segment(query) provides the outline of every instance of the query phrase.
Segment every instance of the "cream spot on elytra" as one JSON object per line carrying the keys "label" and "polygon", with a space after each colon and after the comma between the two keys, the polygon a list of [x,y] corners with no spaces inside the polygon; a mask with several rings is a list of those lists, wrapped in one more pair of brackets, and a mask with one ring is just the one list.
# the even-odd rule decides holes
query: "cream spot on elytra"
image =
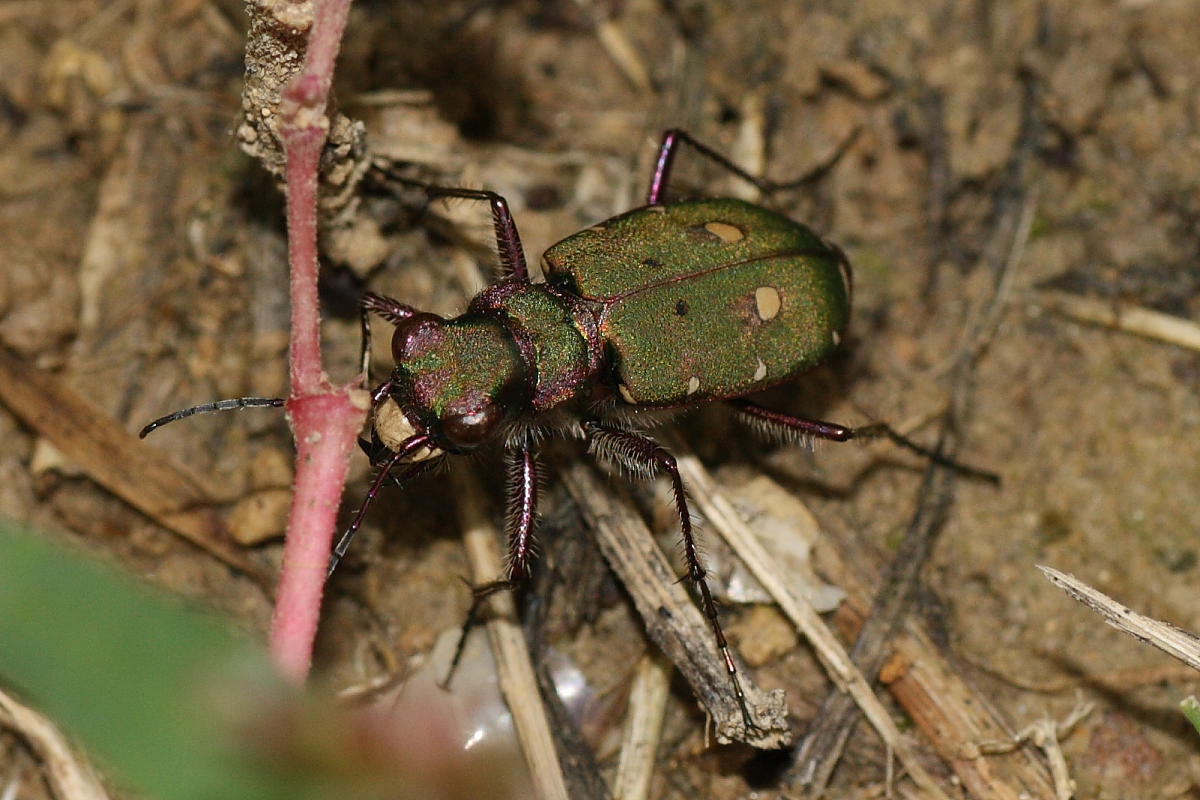
{"label": "cream spot on elytra", "polygon": [[832,333],[832,341],[834,346],[840,345],[841,339],[841,335],[838,331],[834,330]]}
{"label": "cream spot on elytra", "polygon": [[696,376],[692,376],[689,380],[687,388],[687,395],[691,395],[697,392],[700,387],[700,381]]}
{"label": "cream spot on elytra", "polygon": [[782,299],[778,290],[771,286],[760,286],[755,291],[756,310],[759,317],[765,321],[773,319],[780,311],[782,304]]}
{"label": "cream spot on elytra", "polygon": [[627,403],[636,404],[636,401],[629,389],[625,384],[618,384],[618,391],[621,396]]}
{"label": "cream spot on elytra", "polygon": [[744,238],[744,232],[739,228],[728,223],[716,221],[705,223],[704,227],[708,232],[716,236],[726,243],[733,243],[739,241]]}
{"label": "cream spot on elytra", "polygon": [[767,365],[763,362],[761,358],[758,358],[756,370],[753,377],[753,381],[762,381],[767,375]]}

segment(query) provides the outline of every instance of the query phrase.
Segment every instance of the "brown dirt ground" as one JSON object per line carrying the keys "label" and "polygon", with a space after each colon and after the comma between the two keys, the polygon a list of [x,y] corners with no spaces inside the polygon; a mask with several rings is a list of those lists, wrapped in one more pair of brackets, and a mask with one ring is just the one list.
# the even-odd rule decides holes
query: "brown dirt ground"
{"label": "brown dirt ground", "polygon": [[[849,153],[814,190],[780,197],[780,206],[843,245],[856,269],[854,333],[840,358],[769,400],[780,407],[848,422],[926,420],[948,404],[954,355],[993,297],[1014,206],[1033,202],[1028,246],[1011,271],[988,347],[974,369],[960,455],[1003,474],[1002,489],[961,480],[950,520],[926,569],[919,607],[964,675],[1017,726],[1069,713],[1079,694],[1099,705],[1062,743],[1080,798],[1200,796],[1198,742],[1175,709],[1197,681],[1162,655],[1116,632],[1045,582],[1035,563],[1070,571],[1139,610],[1198,631],[1200,353],[1071,320],[1045,309],[1051,290],[1140,305],[1194,320],[1200,316],[1200,88],[1195,67],[1200,2],[969,3],[620,1],[478,3],[357,3],[340,65],[340,106],[366,123],[370,146],[445,182],[487,185],[510,198],[531,256],[571,231],[639,203],[659,131],[683,126],[754,170],[782,178],[805,171],[859,129]],[[233,0],[15,1],[0,6],[0,344],[76,386],[130,431],[164,411],[210,398],[285,391],[286,281],[279,193],[236,143],[244,12]],[[340,683],[361,683],[426,651],[440,631],[458,624],[469,601],[457,577],[466,573],[446,480],[430,480],[383,502],[334,587],[319,659]],[[103,491],[0,407],[0,512],[81,543],[168,587],[226,609],[255,631],[269,624],[269,600],[248,582]],[[809,504],[828,536],[861,555],[867,575],[896,547],[916,504],[921,463],[883,446],[821,446],[816,453],[745,442],[715,410],[681,425],[710,468],[734,465],[768,473]],[[443,314],[461,308],[474,280],[463,251],[381,196],[358,208],[359,227],[335,243],[326,288],[328,358],[339,378],[353,374],[358,327],[350,310],[361,283]],[[148,445],[172,452],[234,499],[288,485],[289,436],[277,414],[252,411],[173,426]],[[703,723],[684,690],[672,702],[654,797],[734,798],[791,794],[769,776],[775,763],[734,748],[703,748]],[[558,641],[598,686],[619,693],[643,640],[627,613],[613,611]],[[803,645],[761,665],[758,681],[790,690],[799,734],[827,689]],[[830,796],[851,798],[881,794],[886,758],[875,736],[860,724]],[[678,178],[706,194],[732,191],[729,179],[685,156]],[[0,775],[29,759],[18,739],[0,732]],[[633,58],[622,65],[596,33],[602,21],[626,40]],[[597,579],[579,604],[621,608],[621,596]],[[546,537],[579,524],[551,498]],[[595,741],[621,719],[611,708],[585,723]],[[757,635],[734,608],[725,613],[735,641]],[[356,459],[351,503],[359,498],[367,466]],[[255,558],[278,560],[276,540],[256,548]]]}

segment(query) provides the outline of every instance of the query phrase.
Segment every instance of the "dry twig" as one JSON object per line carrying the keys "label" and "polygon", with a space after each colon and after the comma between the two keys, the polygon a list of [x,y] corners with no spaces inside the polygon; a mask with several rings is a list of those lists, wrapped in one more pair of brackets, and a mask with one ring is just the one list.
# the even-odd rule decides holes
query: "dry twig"
{"label": "dry twig", "polygon": [[0,724],[20,734],[38,754],[54,792],[62,800],[108,800],[109,796],[92,766],[73,752],[66,739],[50,720],[18,701],[0,689]]}
{"label": "dry twig", "polygon": [[639,661],[630,694],[628,716],[617,768],[613,793],[615,800],[647,800],[654,772],[668,696],[672,669],[659,654],[648,653]]}
{"label": "dry twig", "polygon": [[1056,800],[1071,800],[1074,794],[1074,782],[1070,777],[1069,770],[1059,742],[1072,731],[1081,720],[1092,712],[1094,703],[1080,701],[1063,721],[1059,722],[1046,718],[1031,724],[1006,741],[979,743],[980,753],[987,755],[1011,752],[1029,742],[1043,751],[1049,764],[1055,787]]}
{"label": "dry twig", "polygon": [[713,642],[710,627],[682,585],[625,492],[618,487],[605,486],[587,464],[575,460],[562,471],[563,482],[596,537],[600,550],[629,592],[651,638],[680,671],[714,721],[717,742],[742,741],[760,748],[779,748],[790,741],[783,690],[765,692],[750,681],[743,665],[738,665],[743,689],[758,730],[747,730],[724,665]]}
{"label": "dry twig", "polygon": [[1106,301],[1081,297],[1063,292],[1043,292],[1037,300],[1046,308],[1074,319],[1101,325],[1194,350],[1200,350],[1200,326],[1196,322],[1171,315],[1136,306],[1123,306]]}
{"label": "dry twig", "polygon": [[213,508],[217,495],[203,477],[192,473],[169,456],[143,446],[137,438],[61,380],[0,349],[0,401],[87,473],[91,479],[165,527],[254,579],[260,586],[267,587],[271,580],[259,566],[232,543],[224,523]]}
{"label": "dry twig", "polygon": [[1183,662],[1194,669],[1200,670],[1200,637],[1171,624],[1151,618],[1136,612],[1072,576],[1049,567],[1038,565],[1050,581],[1089,608],[1101,615],[1109,625],[1159,649]]}
{"label": "dry twig", "polygon": [[920,763],[913,747],[903,736],[872,690],[870,684],[806,598],[792,590],[794,582],[777,568],[779,560],[772,557],[741,519],[696,457],[675,440],[672,444],[681,473],[692,490],[695,501],[711,524],[722,536],[814,648],[824,667],[843,695],[852,699],[928,797],[944,797],[939,785]]}

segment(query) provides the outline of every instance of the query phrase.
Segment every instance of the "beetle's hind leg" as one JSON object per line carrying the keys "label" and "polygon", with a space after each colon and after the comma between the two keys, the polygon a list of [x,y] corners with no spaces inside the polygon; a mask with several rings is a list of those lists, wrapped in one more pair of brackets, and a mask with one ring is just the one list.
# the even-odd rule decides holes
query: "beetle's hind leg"
{"label": "beetle's hind leg", "polygon": [[833,423],[794,416],[772,410],[743,399],[727,400],[730,406],[767,427],[788,432],[803,439],[822,439],[841,442],[857,439],[888,438],[895,444],[918,454],[933,462],[967,476],[996,484],[1000,484],[1000,477],[994,473],[961,463],[915,442],[885,423],[874,423],[856,428],[852,428]]}
{"label": "beetle's hind leg", "polygon": [[640,433],[596,422],[584,422],[583,427],[595,454],[624,466],[637,473],[651,475],[658,471],[665,472],[671,481],[677,514],[680,522],[688,577],[700,596],[702,611],[709,622],[723,660],[746,726],[747,730],[757,730],[739,679],[737,668],[720,624],[717,607],[706,582],[706,573],[696,545],[682,480],[674,456],[652,439]]}
{"label": "beetle's hind leg", "polygon": [[671,129],[665,132],[659,151],[648,195],[648,204],[653,205],[661,203],[668,186],[672,166],[680,144],[686,143],[700,154],[769,195],[784,190],[799,188],[818,182],[833,169],[857,139],[861,129],[857,128],[837,146],[832,154],[797,178],[784,182],[778,182],[752,175],[725,156],[698,140],[682,129]]}

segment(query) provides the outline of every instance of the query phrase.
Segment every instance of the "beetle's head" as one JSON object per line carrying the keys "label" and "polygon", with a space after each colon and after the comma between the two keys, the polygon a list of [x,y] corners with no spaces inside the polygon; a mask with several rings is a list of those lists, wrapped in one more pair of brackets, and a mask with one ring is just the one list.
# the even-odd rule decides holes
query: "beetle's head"
{"label": "beetle's head", "polygon": [[[405,438],[428,432],[438,452],[467,453],[501,434],[515,415],[524,383],[522,362],[508,330],[491,316],[468,315],[450,320],[431,314],[417,313],[397,324],[391,348],[395,364],[392,380],[392,397],[376,413],[376,429],[385,445],[393,449]],[[389,433],[381,432],[378,417],[382,411]]]}

